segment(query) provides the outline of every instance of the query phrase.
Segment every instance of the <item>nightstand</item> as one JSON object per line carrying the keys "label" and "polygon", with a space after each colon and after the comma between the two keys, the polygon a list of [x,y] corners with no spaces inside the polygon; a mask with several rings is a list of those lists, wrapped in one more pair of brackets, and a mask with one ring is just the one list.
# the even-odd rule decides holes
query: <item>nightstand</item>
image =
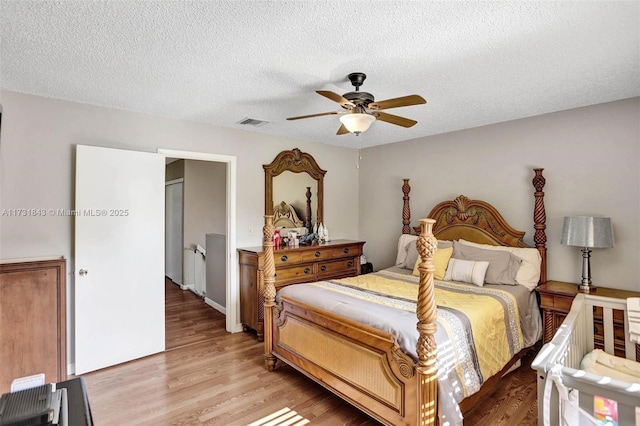
{"label": "nightstand", "polygon": [[[548,343],[553,337],[569,311],[574,298],[579,292],[577,284],[557,281],[548,281],[536,289],[540,295],[540,302],[543,318],[543,342]],[[614,341],[615,355],[625,358],[624,345],[625,328],[623,311],[614,310],[613,314],[614,328]],[[640,293],[636,292],[602,287],[598,287],[589,294],[623,299],[631,297],[640,297]],[[596,348],[603,349],[603,335],[602,312],[601,308],[594,308],[594,343]]]}

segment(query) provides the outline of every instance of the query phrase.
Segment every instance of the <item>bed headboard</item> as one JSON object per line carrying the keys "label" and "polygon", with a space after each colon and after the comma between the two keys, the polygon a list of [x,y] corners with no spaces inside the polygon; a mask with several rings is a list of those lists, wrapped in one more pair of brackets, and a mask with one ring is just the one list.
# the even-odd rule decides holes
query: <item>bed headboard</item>
{"label": "bed headboard", "polygon": [[299,228],[305,226],[305,224],[299,218],[294,208],[289,204],[284,201],[283,200],[280,204],[276,204],[273,209],[274,213],[274,227],[279,228],[283,227],[286,228]]}
{"label": "bed headboard", "polygon": [[[478,243],[494,245],[500,245],[514,247],[528,247],[522,240],[526,232],[516,230],[508,224],[494,206],[486,202],[478,200],[472,200],[463,195],[461,195],[451,201],[444,201],[435,206],[427,216],[435,221],[433,228],[433,233],[439,240],[455,240],[462,239]],[[416,233],[420,233],[420,227],[414,227]]]}
{"label": "bed headboard", "polygon": [[[426,217],[436,220],[433,226],[433,233],[438,240],[453,240],[462,239],[478,243],[516,247],[529,247],[522,240],[526,232],[516,230],[508,224],[495,207],[484,201],[468,199],[464,194],[450,201],[444,201],[436,205]],[[542,174],[543,168],[536,168],[533,180],[535,203],[533,216],[534,220],[534,242],[542,258],[540,282],[544,284],[547,280],[546,265],[546,218],[543,189],[546,182]],[[411,234],[410,221],[409,194],[410,190],[409,179],[403,179],[403,234]],[[420,226],[412,228],[416,234],[420,234]]]}

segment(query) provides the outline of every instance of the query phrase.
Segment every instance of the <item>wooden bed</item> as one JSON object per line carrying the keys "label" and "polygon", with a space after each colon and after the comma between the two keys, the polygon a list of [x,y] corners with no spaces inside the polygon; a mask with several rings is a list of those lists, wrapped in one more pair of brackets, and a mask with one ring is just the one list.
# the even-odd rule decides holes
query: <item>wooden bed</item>
{"label": "wooden bed", "polygon": [[[522,240],[525,233],[517,231],[507,224],[498,211],[488,203],[459,196],[454,200],[441,203],[434,207],[426,219],[420,219],[417,247],[421,262],[416,314],[419,337],[417,347],[418,363],[400,350],[393,335],[284,296],[276,307],[275,269],[273,247],[273,216],[265,215],[264,238],[265,265],[264,282],[264,321],[265,363],[268,370],[272,372],[278,359],[293,367],[384,424],[393,425],[438,425],[436,345],[436,305],[434,295],[434,267],[432,259],[437,247],[437,239],[462,239],[479,243],[517,247],[527,247]],[[535,189],[534,228],[534,242],[542,257],[540,283],[546,282],[546,221],[542,189],[546,183],[541,169],[534,169],[533,185]],[[462,412],[468,411],[481,397],[492,392],[499,384],[500,379],[529,349],[523,349],[511,359],[502,371],[485,381],[480,391],[463,400],[460,405]],[[403,234],[410,234],[409,184],[406,178],[403,187]]]}

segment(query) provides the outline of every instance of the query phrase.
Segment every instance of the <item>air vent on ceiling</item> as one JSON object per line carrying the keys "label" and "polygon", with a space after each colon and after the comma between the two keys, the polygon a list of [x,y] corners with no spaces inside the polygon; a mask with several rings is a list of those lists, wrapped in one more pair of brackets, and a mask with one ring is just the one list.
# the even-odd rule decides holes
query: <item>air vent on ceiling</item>
{"label": "air vent on ceiling", "polygon": [[250,118],[246,117],[235,123],[242,125],[245,125],[252,126],[256,127],[264,125],[268,123],[268,121]]}

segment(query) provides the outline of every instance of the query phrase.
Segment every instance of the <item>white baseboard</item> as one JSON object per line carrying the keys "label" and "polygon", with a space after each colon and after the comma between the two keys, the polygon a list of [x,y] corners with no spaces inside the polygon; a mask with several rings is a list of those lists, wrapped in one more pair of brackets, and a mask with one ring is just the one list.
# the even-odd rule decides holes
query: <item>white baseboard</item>
{"label": "white baseboard", "polygon": [[184,285],[186,284],[181,284],[179,285],[182,290],[189,290],[194,291],[194,285],[192,284]]}
{"label": "white baseboard", "polygon": [[229,332],[234,333],[238,333],[244,331],[242,323],[236,323],[232,330],[228,330]]}
{"label": "white baseboard", "polygon": [[208,305],[225,315],[226,315],[226,308],[217,303],[211,299],[210,299],[207,297],[204,298],[204,299],[207,305]]}

